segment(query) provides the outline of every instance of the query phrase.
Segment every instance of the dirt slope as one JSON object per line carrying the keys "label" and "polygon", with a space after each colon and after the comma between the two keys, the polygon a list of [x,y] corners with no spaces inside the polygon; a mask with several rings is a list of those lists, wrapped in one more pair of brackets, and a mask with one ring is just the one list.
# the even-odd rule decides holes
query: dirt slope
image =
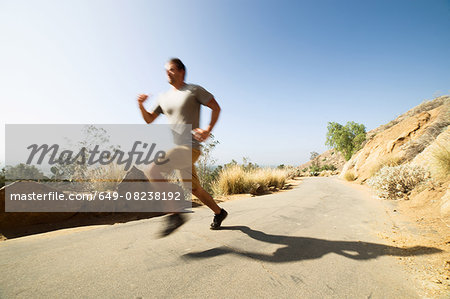
{"label": "dirt slope", "polygon": [[[362,149],[353,156],[344,166],[340,176],[344,177],[347,172],[352,172],[355,176],[355,182],[365,184],[369,178],[373,177],[383,166],[410,165],[421,166],[426,172],[426,180],[414,188],[405,198],[410,199],[385,202],[394,206],[386,212],[394,219],[398,219],[398,223],[386,237],[393,244],[405,246],[415,242],[443,250],[442,254],[436,255],[431,258],[421,259],[412,258],[403,260],[412,270],[422,276],[431,297],[440,296],[450,291],[450,178],[448,170],[450,143],[450,96],[442,96],[413,108],[389,123],[369,132],[367,140]],[[445,163],[441,161],[437,168],[435,156],[438,149],[447,156]]]}
{"label": "dirt slope", "polygon": [[400,116],[392,122],[372,131],[368,132],[368,139],[363,148],[352,157],[345,165],[341,174],[351,171],[356,175],[356,181],[362,183],[372,176],[382,165],[388,162],[396,162],[396,164],[401,164],[412,160],[436,139],[450,123],[449,109],[450,105],[450,97],[446,96],[435,99],[429,104],[425,103]]}

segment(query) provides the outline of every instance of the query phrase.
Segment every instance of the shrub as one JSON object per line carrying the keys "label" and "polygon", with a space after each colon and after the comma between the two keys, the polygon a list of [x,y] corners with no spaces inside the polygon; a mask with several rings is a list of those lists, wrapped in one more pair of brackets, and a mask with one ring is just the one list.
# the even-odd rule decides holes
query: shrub
{"label": "shrub", "polygon": [[385,166],[397,166],[401,164],[402,164],[403,160],[401,157],[395,156],[391,154],[389,154],[387,155],[382,157],[378,162],[370,171],[370,175],[371,177],[375,175],[380,170]]}
{"label": "shrub", "polygon": [[368,184],[376,190],[380,198],[389,199],[393,199],[406,198],[416,186],[425,180],[426,176],[425,170],[419,166],[413,166],[409,164],[403,164],[405,165],[393,166],[384,166],[375,176],[368,180]]}
{"label": "shrub", "polygon": [[[325,164],[321,166],[320,166],[317,164],[312,164],[309,169],[310,176],[317,176],[323,171],[329,171],[327,170],[334,171],[338,169],[333,165],[331,164]],[[304,171],[306,171],[305,169]]]}
{"label": "shrub", "polygon": [[317,165],[313,164],[312,166],[311,164],[309,171],[311,176],[318,176],[321,171],[321,167]]}
{"label": "shrub", "polygon": [[221,195],[245,193],[246,187],[245,174],[243,169],[238,165],[232,165],[222,169],[217,180],[213,182],[211,186],[214,194]]}
{"label": "shrub", "polygon": [[344,175],[344,179],[348,181],[354,181],[356,178],[355,174],[351,171],[347,171]]}
{"label": "shrub", "polygon": [[85,176],[89,179],[86,187],[91,191],[104,191],[115,190],[124,177],[128,173],[124,169],[124,165],[118,165],[115,163],[110,163],[94,169],[88,169]]}
{"label": "shrub", "polygon": [[2,170],[2,173],[5,178],[5,180],[11,181],[20,180],[39,180],[44,179],[46,178],[40,169],[33,165],[29,165],[22,163],[21,163],[14,166],[8,165]]}
{"label": "shrub", "polygon": [[270,187],[281,188],[283,187],[289,175],[289,171],[282,169],[261,168],[247,169],[240,165],[231,165],[233,166],[226,167],[221,170],[217,179],[213,182],[212,187],[213,193],[216,195],[224,195],[250,193],[260,193],[269,190]]}
{"label": "shrub", "polygon": [[321,169],[322,171],[326,170],[325,171],[329,170],[334,171],[337,169],[336,166],[335,166],[331,164],[326,164],[322,166]]}
{"label": "shrub", "polygon": [[5,168],[2,168],[1,172],[0,170],[0,187],[3,187],[5,184],[5,170],[6,172]]}
{"label": "shrub", "polygon": [[196,163],[196,167],[199,180],[202,186],[208,193],[212,192],[212,183],[217,177],[221,167],[212,167],[217,160],[213,158],[212,153],[217,145],[221,143],[217,140],[216,140],[214,135],[210,133],[210,136],[206,142],[202,143],[201,148],[202,153]]}
{"label": "shrub", "polygon": [[430,170],[432,174],[436,179],[444,181],[448,180],[450,176],[450,140],[446,139],[448,140],[444,140],[445,144],[444,145],[440,144],[436,144],[436,146],[431,153]]}

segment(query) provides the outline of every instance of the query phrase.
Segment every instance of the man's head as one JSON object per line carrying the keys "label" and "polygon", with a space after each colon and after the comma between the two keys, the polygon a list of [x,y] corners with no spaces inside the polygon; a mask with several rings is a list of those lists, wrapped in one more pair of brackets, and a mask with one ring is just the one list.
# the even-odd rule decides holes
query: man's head
{"label": "man's head", "polygon": [[185,66],[181,60],[177,58],[172,58],[165,65],[168,82],[172,85],[176,85],[184,82],[185,74],[186,74],[186,70]]}

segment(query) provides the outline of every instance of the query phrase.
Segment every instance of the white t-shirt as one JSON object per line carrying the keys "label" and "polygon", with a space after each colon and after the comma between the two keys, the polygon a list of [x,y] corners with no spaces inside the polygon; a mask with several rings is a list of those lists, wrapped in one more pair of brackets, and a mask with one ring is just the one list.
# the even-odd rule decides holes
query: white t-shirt
{"label": "white t-shirt", "polygon": [[[176,125],[184,125],[188,124],[192,125],[192,129],[198,128],[200,121],[200,105],[206,105],[214,96],[201,86],[193,84],[186,84],[179,90],[172,88],[166,92],[161,94],[157,99],[155,106],[153,109],[153,113],[160,114],[162,113],[168,117],[170,125],[173,124],[176,132]],[[199,142],[192,137],[192,146],[199,149]],[[177,132],[181,134],[183,132]]]}

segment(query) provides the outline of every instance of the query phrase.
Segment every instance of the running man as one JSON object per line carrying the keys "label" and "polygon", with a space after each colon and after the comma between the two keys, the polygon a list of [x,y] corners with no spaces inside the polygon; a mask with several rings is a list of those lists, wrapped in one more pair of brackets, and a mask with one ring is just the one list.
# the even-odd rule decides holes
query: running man
{"label": "running man", "polygon": [[[182,61],[177,58],[172,58],[166,63],[165,67],[168,81],[172,88],[158,97],[152,112],[148,112],[143,106],[144,102],[148,99],[148,95],[142,94],[138,96],[138,101],[140,110],[145,121],[149,124],[153,122],[161,113],[165,114],[171,124],[191,124],[193,129],[192,145],[184,148],[192,155],[192,164],[182,170],[188,170],[192,176],[192,192],[197,198],[211,209],[215,214],[212,222],[210,226],[211,230],[220,228],[222,221],[227,217],[228,213],[219,207],[210,194],[203,189],[200,184],[194,164],[201,154],[200,149],[200,143],[206,140],[209,136],[218,119],[221,110],[219,105],[214,98],[212,94],[199,85],[189,84],[185,83],[186,68]],[[168,224],[165,230],[160,235],[167,236],[183,224],[186,220],[184,215],[175,212],[168,217]],[[212,111],[210,124],[204,129],[199,128],[200,110],[201,104],[209,107]],[[159,177],[160,173],[153,171],[150,177]]]}

